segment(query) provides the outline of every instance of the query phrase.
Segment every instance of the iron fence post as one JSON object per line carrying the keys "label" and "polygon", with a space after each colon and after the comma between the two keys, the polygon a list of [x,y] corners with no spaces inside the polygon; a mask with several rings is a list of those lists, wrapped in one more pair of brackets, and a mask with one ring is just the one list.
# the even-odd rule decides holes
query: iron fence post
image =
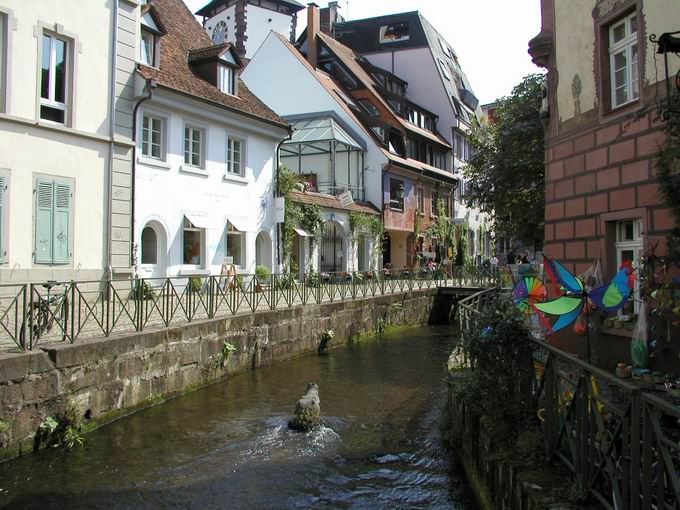
{"label": "iron fence post", "polygon": [[21,347],[23,351],[26,351],[26,340],[27,318],[27,296],[26,294],[28,286],[27,284],[24,284],[22,288],[22,314],[21,312],[22,321],[21,322],[22,326],[19,331]]}

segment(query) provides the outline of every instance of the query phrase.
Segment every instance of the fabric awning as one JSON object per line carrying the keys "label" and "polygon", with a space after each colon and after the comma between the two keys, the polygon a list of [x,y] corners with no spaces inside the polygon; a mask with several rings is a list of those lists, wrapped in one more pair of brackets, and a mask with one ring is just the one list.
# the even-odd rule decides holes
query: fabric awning
{"label": "fabric awning", "polygon": [[231,216],[226,219],[239,231],[242,232],[249,232],[249,227],[248,222],[246,218],[235,216]]}
{"label": "fabric awning", "polygon": [[194,227],[202,229],[208,229],[212,228],[209,217],[197,214],[185,213],[184,216]]}
{"label": "fabric awning", "polygon": [[312,235],[303,229],[294,227],[294,231],[301,237],[312,237]]}

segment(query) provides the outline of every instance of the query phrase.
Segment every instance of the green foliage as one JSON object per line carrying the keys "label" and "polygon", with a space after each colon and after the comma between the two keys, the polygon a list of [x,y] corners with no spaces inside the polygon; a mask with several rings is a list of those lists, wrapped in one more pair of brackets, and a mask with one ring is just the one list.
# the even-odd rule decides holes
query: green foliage
{"label": "green foliage", "polygon": [[225,340],[220,351],[217,356],[215,356],[212,366],[213,369],[224,368],[226,367],[233,353],[237,351],[237,347],[231,343]]}
{"label": "green foliage", "polygon": [[496,432],[496,436],[511,442],[522,428],[518,425],[526,422],[531,414],[530,409],[528,385],[530,381],[531,371],[532,350],[529,332],[523,318],[508,296],[497,296],[476,319],[460,340],[460,346],[473,368],[467,371],[460,380],[459,390],[462,397],[478,412],[482,415]]}
{"label": "green foliage", "polygon": [[294,189],[297,184],[301,182],[301,176],[291,171],[284,165],[279,166],[278,181],[278,194],[285,197]]}
{"label": "green foliage", "polygon": [[369,214],[355,211],[349,213],[349,242],[354,246],[358,240],[360,235],[367,235],[373,240],[370,256],[374,266],[377,265],[382,248],[381,240],[384,235],[384,226],[381,217],[378,215]]}
{"label": "green foliage", "polygon": [[272,272],[271,271],[268,267],[259,265],[261,266],[256,266],[255,273],[256,277],[260,280],[268,280],[271,276]]}
{"label": "green foliage", "polygon": [[377,335],[381,335],[385,332],[386,328],[386,323],[385,319],[381,318],[378,318],[375,322],[374,328],[375,332]]}
{"label": "green foliage", "polygon": [[56,416],[47,416],[39,426],[37,434],[37,444],[46,443],[48,447],[55,448],[61,447],[72,448],[76,446],[81,446],[85,443],[82,434],[82,414],[78,406],[70,401],[62,415]]}
{"label": "green foliage", "polygon": [[317,242],[322,237],[324,229],[324,218],[322,209],[319,205],[294,203],[287,198],[285,206],[285,220],[282,226],[282,232],[283,240],[282,244],[284,261],[288,261],[290,272],[294,272],[290,266],[290,257],[292,250],[296,227],[302,228],[311,234]]}
{"label": "green foliage", "polygon": [[198,293],[202,290],[204,282],[202,278],[198,277],[190,277],[189,280],[189,290],[193,293]]}
{"label": "green foliage", "polygon": [[155,289],[146,281],[141,279],[137,279],[134,288],[133,287],[134,298],[139,298],[141,295],[141,299],[148,300],[155,299],[156,293]]}
{"label": "green foliage", "polygon": [[468,185],[464,199],[469,206],[476,203],[479,208],[493,217],[496,234],[509,239],[518,239],[528,244],[542,243],[544,226],[544,132],[539,115],[541,104],[540,85],[544,78],[539,73],[525,77],[513,90],[511,95],[500,99],[496,110],[497,122],[476,124],[471,131],[470,140],[473,150],[473,156],[464,170]]}
{"label": "green foliage", "polygon": [[72,448],[76,446],[83,446],[84,440],[80,431],[78,427],[72,426],[70,425],[65,428],[61,442],[63,447]]}
{"label": "green foliage", "polygon": [[56,418],[52,416],[47,416],[39,426],[39,431],[45,434],[51,434],[55,432],[59,426],[59,423]]}
{"label": "green foliage", "polygon": [[[671,257],[680,258],[680,114],[665,114],[661,111],[661,116],[667,118],[666,127],[668,142],[658,154],[657,165],[657,173],[661,194],[666,205],[670,207],[675,220],[675,225],[667,237],[668,246]],[[680,98],[676,94],[671,102],[671,108],[676,111],[680,111]]]}

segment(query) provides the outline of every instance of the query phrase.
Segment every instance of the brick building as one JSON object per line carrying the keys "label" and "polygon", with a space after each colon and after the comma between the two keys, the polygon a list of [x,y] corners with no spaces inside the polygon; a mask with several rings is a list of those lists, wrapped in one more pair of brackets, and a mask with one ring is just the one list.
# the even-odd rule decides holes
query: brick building
{"label": "brick building", "polygon": [[[546,133],[545,253],[563,262],[578,275],[600,261],[604,282],[611,278],[625,259],[637,266],[644,251],[658,242],[657,255],[665,255],[666,235],[673,226],[671,211],[664,205],[655,176],[655,157],[666,140],[663,123],[658,119],[658,109],[666,95],[662,57],[655,55],[656,46],[649,41],[649,35],[680,30],[680,11],[665,0],[579,0],[572,2],[542,0],[542,30],[529,44],[529,53],[536,64],[547,69]],[[621,341],[621,336],[632,336],[629,330],[610,331],[599,324],[595,342],[600,345],[600,360],[607,365],[627,358],[630,342]],[[573,350],[579,349],[578,342],[565,333],[561,338]],[[669,62],[674,74],[680,66],[680,60],[673,56]],[[636,313],[639,305],[635,303],[627,313]]]}

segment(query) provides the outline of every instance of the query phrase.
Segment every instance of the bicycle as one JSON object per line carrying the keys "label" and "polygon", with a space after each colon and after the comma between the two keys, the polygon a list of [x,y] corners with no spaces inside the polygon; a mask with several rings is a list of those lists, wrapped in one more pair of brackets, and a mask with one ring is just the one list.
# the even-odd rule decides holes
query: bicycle
{"label": "bicycle", "polygon": [[[27,308],[24,321],[21,326],[20,333],[20,337],[25,343],[26,339],[26,322],[31,328],[27,331],[33,335],[28,339],[32,344],[36,342],[45,334],[51,331],[55,323],[59,324],[62,330],[62,341],[66,339],[67,335],[67,326],[69,310],[68,291],[66,284],[60,284],[55,281],[49,281],[41,285],[46,289],[47,293],[45,297],[37,296],[37,301],[32,301]],[[51,295],[52,287],[63,285],[63,292]]]}

